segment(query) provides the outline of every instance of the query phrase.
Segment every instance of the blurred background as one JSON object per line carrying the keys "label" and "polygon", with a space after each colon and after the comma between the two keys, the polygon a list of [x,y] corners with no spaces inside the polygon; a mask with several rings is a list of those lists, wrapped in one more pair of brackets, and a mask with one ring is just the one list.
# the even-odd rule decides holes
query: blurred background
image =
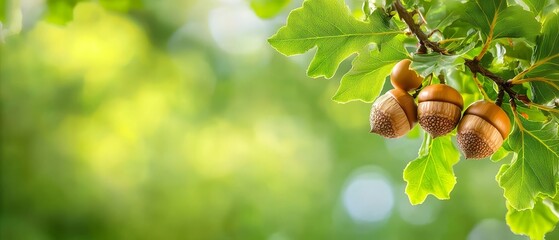
{"label": "blurred background", "polygon": [[[340,104],[331,101],[342,74],[350,68],[349,61],[344,62],[335,77],[329,80],[306,78],[305,71],[313,52],[288,58],[274,51],[265,40],[284,24],[289,11],[301,5],[301,1],[283,1],[280,8],[268,9],[265,1],[261,1],[260,16],[280,9],[279,15],[265,19],[259,18],[247,0],[170,1],[140,0],[90,1],[66,0],[2,0],[0,10],[4,11],[0,49],[1,158],[0,239],[390,239],[526,239],[512,234],[504,222],[506,209],[502,191],[494,179],[500,164],[487,161],[461,161],[455,167],[457,182],[449,200],[441,201],[430,196],[423,205],[411,206],[404,192],[403,169],[416,155],[421,142],[419,129],[409,137],[390,141],[368,133],[369,103]],[[362,1],[345,1],[357,13],[361,7]],[[547,239],[559,239],[557,229]]]}

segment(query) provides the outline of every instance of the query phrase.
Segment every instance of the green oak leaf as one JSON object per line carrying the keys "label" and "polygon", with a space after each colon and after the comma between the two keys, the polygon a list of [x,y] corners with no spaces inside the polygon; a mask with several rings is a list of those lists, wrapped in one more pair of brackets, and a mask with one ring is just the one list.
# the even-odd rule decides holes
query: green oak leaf
{"label": "green oak leaf", "polygon": [[288,5],[291,1],[292,0],[250,0],[250,5],[251,7],[258,17],[263,18],[270,18],[275,16]]}
{"label": "green oak leaf", "polygon": [[532,12],[536,13],[536,15],[540,15],[548,4],[549,0],[522,0],[529,8]]}
{"label": "green oak leaf", "polygon": [[442,73],[463,64],[465,60],[458,55],[444,55],[437,53],[430,53],[428,54],[415,54],[412,58],[412,63],[410,67],[416,71],[417,71],[419,75],[425,77],[432,73],[437,76]]}
{"label": "green oak leaf", "polygon": [[549,117],[542,113],[542,111],[538,109],[534,108],[530,108],[521,106],[517,106],[517,112],[522,114],[527,119],[528,119],[533,122],[547,122],[549,119]]}
{"label": "green oak leaf", "polygon": [[[559,64],[559,14],[555,13],[550,15],[545,21],[542,30],[542,35],[538,37],[536,47],[533,58],[534,64],[516,77],[515,80],[519,79],[525,76],[530,79],[537,79],[537,81],[532,82],[534,97],[534,101],[538,103],[546,103],[555,98],[559,98],[559,72],[558,68]],[[547,82],[551,82],[553,84],[545,83]]]}
{"label": "green oak leaf", "polygon": [[514,58],[525,61],[531,61],[534,49],[526,43],[526,41],[519,39],[501,39],[497,41],[506,51],[505,52],[505,56],[508,57]]}
{"label": "green oak leaf", "polygon": [[541,24],[535,19],[535,15],[531,12],[525,10],[519,6],[507,6],[507,0],[474,0],[467,3],[461,19],[469,23],[477,29],[481,31],[482,35],[487,39],[492,34],[492,39],[505,38],[503,37],[518,38],[524,38],[533,42],[540,32]]}
{"label": "green oak leaf", "polygon": [[438,29],[439,31],[443,31],[445,27],[451,24],[460,18],[460,15],[456,13],[463,9],[463,6],[461,2],[456,0],[434,0],[422,2],[423,11],[423,15],[426,20],[426,26],[430,29]]}
{"label": "green oak leaf", "polygon": [[386,76],[390,74],[392,68],[398,61],[409,57],[404,47],[405,36],[400,35],[381,46],[380,50],[376,49],[371,52],[368,49],[361,52],[352,62],[352,68],[348,73],[343,76],[339,87],[333,99],[338,102],[343,103],[355,100],[360,100],[366,102],[371,102],[379,95],[384,85]]}
{"label": "green oak leaf", "polygon": [[404,171],[404,179],[407,183],[405,191],[412,205],[422,204],[430,193],[439,199],[449,199],[451,191],[456,183],[456,178],[453,171],[452,166],[458,162],[460,154],[454,146],[451,140],[450,136],[439,137],[431,140],[431,136],[426,135],[427,141],[425,141],[420,152],[420,156],[416,159],[410,162],[406,167]]}
{"label": "green oak leaf", "polygon": [[443,35],[445,38],[441,45],[450,52],[463,56],[476,47],[477,44],[480,40],[480,36],[474,31],[464,31],[469,28],[469,24],[457,21],[443,30]]}
{"label": "green oak leaf", "polygon": [[314,78],[323,76],[331,79],[342,61],[371,43],[382,44],[402,32],[391,23],[389,17],[380,9],[375,10],[369,17],[369,22],[365,22],[355,19],[351,14],[349,9],[342,0],[306,0],[302,7],[292,11],[288,17],[287,24],[279,29],[268,41],[277,51],[287,56],[304,53],[316,46],[317,51],[307,70],[307,75]]}
{"label": "green oak leaf", "polygon": [[499,184],[504,190],[504,195],[510,205],[518,210],[530,209],[534,207],[535,199],[540,195],[554,196],[557,192],[556,186],[559,179],[559,146],[558,127],[556,122],[550,122],[546,123],[529,121],[519,117],[523,128],[522,130],[517,124],[508,139],[509,147],[515,152],[511,164],[506,164],[502,165],[496,178]]}
{"label": "green oak leaf", "polygon": [[555,227],[559,220],[558,216],[553,212],[551,208],[544,203],[540,198],[534,205],[533,209],[518,211],[507,203],[507,208],[506,221],[512,232],[529,236],[531,240],[543,240],[546,233],[551,232]]}
{"label": "green oak leaf", "polygon": [[495,153],[491,155],[490,160],[494,162],[497,162],[503,159],[509,155],[511,153],[503,147],[500,147]]}

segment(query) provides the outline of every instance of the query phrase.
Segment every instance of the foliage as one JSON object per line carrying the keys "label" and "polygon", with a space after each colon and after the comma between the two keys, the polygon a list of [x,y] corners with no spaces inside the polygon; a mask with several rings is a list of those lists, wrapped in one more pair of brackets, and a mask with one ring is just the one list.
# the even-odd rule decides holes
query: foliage
{"label": "foliage", "polygon": [[424,142],[420,150],[419,157],[408,164],[404,171],[404,179],[408,183],[406,187],[406,192],[412,204],[420,204],[424,202],[428,194],[432,194],[439,199],[449,199],[451,191],[456,183],[456,179],[452,166],[459,162],[459,153],[453,145],[449,136],[432,139],[427,133],[424,137]]}
{"label": "foliage", "polygon": [[[279,15],[289,4],[290,0],[198,1],[97,0],[63,0],[31,1],[0,1],[0,43],[0,67],[1,150],[0,239],[223,239],[322,239],[326,238],[347,239],[447,239],[464,238],[489,218],[505,217],[512,232],[539,239],[556,227],[559,202],[557,188],[557,124],[559,113],[552,109],[557,98],[558,25],[557,0],[487,1],[467,1],[403,0],[408,10],[417,9],[426,21],[420,28],[451,54],[415,54],[417,42],[391,6],[395,0],[349,1],[333,0],[308,0],[304,7],[291,14],[289,24],[269,42],[280,52],[294,56],[318,48],[309,73],[312,77],[343,75],[337,91],[329,85],[303,79],[299,64],[261,47],[257,54],[230,54],[213,43],[232,39],[212,39],[210,21],[225,9],[254,9],[256,17],[269,18]],[[431,139],[415,127],[408,139],[386,141],[366,135],[364,116],[368,106],[359,103],[340,105],[351,101],[372,102],[381,94],[392,65],[405,57],[414,60],[413,68],[436,83],[441,75],[462,93],[466,104],[483,97],[482,89],[490,99],[497,99],[498,83],[479,74],[480,90],[465,62],[478,56],[482,65],[504,79],[512,79],[513,91],[529,96],[525,104],[517,99],[518,106],[502,104],[516,124],[505,145],[490,158],[497,163],[461,161],[452,136]],[[394,188],[392,218],[375,222],[358,221],[346,214],[339,195],[360,171],[377,176],[384,175]],[[406,161],[414,158],[410,143],[420,144],[422,134],[424,142],[417,157],[404,168],[404,180],[400,177]],[[409,207],[399,184],[405,181],[409,202],[422,206]],[[29,2],[41,7],[40,15],[29,14]],[[324,92],[335,92],[333,103],[325,101]],[[372,157],[383,170],[368,166]],[[468,13],[489,21],[471,21]],[[427,196],[451,200],[442,204]],[[516,239],[511,234],[490,239]],[[557,230],[547,236],[552,240],[559,234]],[[495,178],[497,185],[483,182]],[[277,23],[266,20],[266,28]],[[262,36],[252,42],[264,43]],[[360,194],[359,201],[370,199]]]}
{"label": "foliage", "polygon": [[[503,104],[514,120],[514,129],[504,146],[490,158],[497,162],[512,153],[510,163],[504,163],[495,177],[503,189],[508,209],[507,222],[514,233],[527,235],[534,239],[542,239],[545,233],[551,231],[557,223],[557,211],[552,204],[542,204],[556,196],[559,177],[558,99],[559,95],[559,45],[557,40],[559,36],[559,6],[556,2],[532,0],[523,0],[523,6],[514,1],[498,0],[470,0],[466,2],[434,0],[430,1],[418,0],[402,1],[408,11],[414,10],[420,14],[410,24],[396,7],[401,1],[375,1],[375,5],[365,1],[364,13],[366,17],[364,22],[352,17],[342,0],[306,0],[302,7],[291,12],[287,19],[287,24],[269,39],[270,44],[279,52],[289,56],[306,52],[316,47],[317,51],[307,70],[308,77],[332,77],[343,60],[356,53],[351,70],[344,75],[333,100],[344,103],[356,100],[371,102],[379,96],[392,66],[401,59],[411,58],[413,62],[411,67],[427,79],[445,77],[448,83],[458,87],[462,93],[474,96],[466,102],[481,99],[502,101],[510,100],[510,104]],[[448,199],[456,181],[452,166],[458,162],[460,154],[448,137],[433,139],[426,135],[417,159],[410,162],[404,171],[404,178],[407,183],[406,192],[412,204],[421,204],[429,193],[440,199]],[[426,54],[418,51],[419,44],[431,51]],[[409,30],[417,39],[405,34]],[[472,93],[466,89],[479,89]]]}

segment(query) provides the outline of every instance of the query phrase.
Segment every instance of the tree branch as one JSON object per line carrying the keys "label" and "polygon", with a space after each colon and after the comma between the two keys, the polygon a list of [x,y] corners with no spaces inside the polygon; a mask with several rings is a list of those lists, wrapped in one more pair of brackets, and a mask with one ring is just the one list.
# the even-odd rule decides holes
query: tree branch
{"label": "tree branch", "polygon": [[416,37],[419,40],[420,44],[425,46],[429,48],[433,51],[446,55],[448,55],[446,49],[440,47],[438,43],[429,40],[427,35],[420,29],[420,25],[416,24],[412,16],[405,8],[402,4],[400,0],[396,0],[394,3],[394,7],[398,13],[400,17],[408,26],[410,30]]}
{"label": "tree branch", "polygon": [[[430,40],[428,36],[421,30],[420,25],[416,24],[412,16],[406,9],[402,4],[400,0],[396,0],[393,4],[394,7],[398,13],[399,17],[407,24],[411,32],[415,35],[418,40],[420,44],[430,49],[435,52],[445,55],[449,55],[449,52],[444,48],[440,47],[438,42],[434,42]],[[512,102],[517,99],[518,94],[512,89],[513,84],[509,81],[503,79],[487,69],[482,66],[479,59],[476,58],[472,59],[465,59],[465,64],[475,76],[478,73],[490,79],[498,85],[501,90],[505,93],[511,98]],[[502,102],[502,100],[496,99]]]}

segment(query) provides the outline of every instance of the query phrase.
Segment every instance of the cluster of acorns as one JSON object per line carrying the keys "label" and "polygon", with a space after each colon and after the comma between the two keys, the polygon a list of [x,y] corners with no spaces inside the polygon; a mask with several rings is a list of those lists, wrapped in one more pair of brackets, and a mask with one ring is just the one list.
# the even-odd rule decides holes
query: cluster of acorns
{"label": "cluster of acorns", "polygon": [[467,158],[485,158],[497,151],[509,134],[511,126],[508,116],[499,106],[489,101],[481,100],[473,103],[461,114],[464,105],[463,98],[457,90],[445,84],[433,84],[422,89],[417,97],[419,105],[416,105],[414,98],[408,93],[421,87],[423,78],[409,68],[411,62],[408,58],[395,65],[390,75],[391,84],[394,88],[378,98],[373,104],[370,117],[371,132],[390,138],[395,138],[403,136],[412,129],[415,123],[419,121],[420,126],[434,138],[448,134],[458,125],[457,142]]}

